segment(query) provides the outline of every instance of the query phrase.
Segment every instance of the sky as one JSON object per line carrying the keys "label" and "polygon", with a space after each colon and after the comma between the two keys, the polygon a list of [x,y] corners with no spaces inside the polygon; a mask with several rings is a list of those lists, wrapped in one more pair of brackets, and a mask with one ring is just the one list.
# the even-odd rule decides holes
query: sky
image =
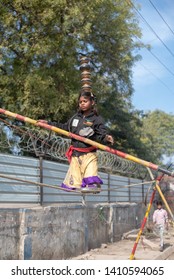
{"label": "sky", "polygon": [[142,57],[142,59],[136,63],[133,69],[133,81],[134,93],[132,99],[132,103],[135,109],[143,110],[144,112],[153,111],[157,109],[170,114],[174,114],[174,0],[134,0],[133,3],[141,5],[136,13],[142,33],[141,41],[146,44],[150,44],[151,48],[149,52],[146,48],[138,52]]}

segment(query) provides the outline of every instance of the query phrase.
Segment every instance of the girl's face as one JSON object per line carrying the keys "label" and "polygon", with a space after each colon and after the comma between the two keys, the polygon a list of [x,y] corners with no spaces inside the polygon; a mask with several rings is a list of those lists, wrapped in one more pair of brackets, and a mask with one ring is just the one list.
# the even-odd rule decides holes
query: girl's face
{"label": "girl's face", "polygon": [[91,102],[90,98],[82,96],[81,96],[79,100],[79,108],[80,108],[82,112],[87,113],[89,113],[91,111],[94,104],[94,103],[93,99]]}

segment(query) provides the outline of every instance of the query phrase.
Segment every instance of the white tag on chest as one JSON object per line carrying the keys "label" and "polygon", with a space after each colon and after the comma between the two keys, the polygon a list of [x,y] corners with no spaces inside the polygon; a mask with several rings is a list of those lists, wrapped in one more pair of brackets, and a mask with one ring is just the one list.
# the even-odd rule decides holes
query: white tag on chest
{"label": "white tag on chest", "polygon": [[73,127],[77,127],[78,123],[79,123],[79,119],[73,119],[72,125]]}

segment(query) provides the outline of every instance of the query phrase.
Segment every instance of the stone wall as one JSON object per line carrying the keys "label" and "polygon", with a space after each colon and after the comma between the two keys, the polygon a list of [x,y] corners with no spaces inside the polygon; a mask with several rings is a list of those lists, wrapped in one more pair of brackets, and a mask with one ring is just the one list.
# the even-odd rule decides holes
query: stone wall
{"label": "stone wall", "polygon": [[91,249],[100,247],[102,243],[109,243],[117,241],[121,239],[123,233],[140,226],[144,213],[144,208],[142,204],[130,203],[125,203],[109,204],[105,204],[77,205],[71,205],[41,206],[17,208],[0,208],[0,259],[3,260],[7,259],[42,260],[46,259],[50,260],[54,259],[69,259],[84,253]]}

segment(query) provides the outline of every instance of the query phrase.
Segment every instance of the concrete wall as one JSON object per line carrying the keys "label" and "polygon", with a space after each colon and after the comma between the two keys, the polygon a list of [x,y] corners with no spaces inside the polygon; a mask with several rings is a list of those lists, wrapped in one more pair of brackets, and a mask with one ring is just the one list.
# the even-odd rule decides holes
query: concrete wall
{"label": "concrete wall", "polygon": [[123,233],[140,226],[144,213],[143,205],[134,203],[125,203],[109,204],[91,204],[85,206],[81,204],[71,205],[60,205],[43,207],[39,206],[23,208],[0,208],[0,260],[11,259],[30,259],[34,260],[45,259],[69,259],[84,253],[91,249],[98,248],[103,243],[108,243],[117,241],[121,239]]}

